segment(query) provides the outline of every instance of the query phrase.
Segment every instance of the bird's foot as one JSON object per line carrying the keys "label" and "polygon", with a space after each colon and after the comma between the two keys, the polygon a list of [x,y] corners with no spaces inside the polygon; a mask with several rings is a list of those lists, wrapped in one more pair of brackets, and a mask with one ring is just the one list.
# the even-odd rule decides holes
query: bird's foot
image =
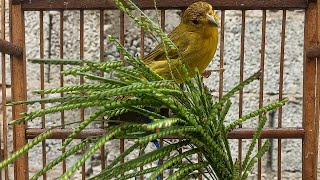
{"label": "bird's foot", "polygon": [[204,70],[201,74],[202,77],[205,78],[209,78],[214,70]]}

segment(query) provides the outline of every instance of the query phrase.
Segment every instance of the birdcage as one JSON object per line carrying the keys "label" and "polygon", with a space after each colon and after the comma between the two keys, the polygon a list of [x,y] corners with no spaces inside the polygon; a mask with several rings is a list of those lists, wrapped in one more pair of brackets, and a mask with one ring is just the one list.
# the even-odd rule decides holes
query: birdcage
{"label": "birdcage", "polygon": [[[252,177],[258,179],[317,179],[318,164],[319,98],[319,79],[318,58],[320,54],[318,43],[320,38],[318,13],[320,9],[320,3],[316,0],[242,0],[207,0],[219,13],[220,21],[219,48],[213,62],[209,68],[213,69],[212,76],[204,81],[213,88],[214,94],[219,98],[234,84],[242,81],[256,70],[262,70],[262,75],[258,83],[242,90],[234,98],[238,105],[234,110],[234,116],[241,116],[252,107],[261,107],[268,102],[288,97],[290,104],[268,114],[269,126],[263,130],[261,139],[270,139],[272,145],[265,159],[260,159]],[[20,113],[27,111],[27,106],[21,105],[10,107],[4,105],[11,101],[18,101],[33,97],[31,91],[37,88],[42,89],[53,86],[64,86],[69,82],[82,84],[84,79],[69,79],[58,73],[68,67],[65,66],[32,65],[26,60],[32,58],[51,59],[75,58],[79,59],[92,58],[102,61],[116,53],[106,40],[106,35],[113,32],[122,44],[135,47],[134,53],[138,53],[142,56],[153,47],[152,42],[143,31],[134,26],[126,16],[116,8],[111,0],[81,0],[77,1],[67,0],[44,1],[40,0],[1,0],[1,35],[0,44],[2,76],[1,101],[1,158],[7,158],[10,153],[24,146],[27,142],[54,125],[59,124],[60,128],[55,129],[51,137],[35,150],[21,156],[10,166],[1,171],[1,179],[27,179],[38,167],[43,166],[54,156],[56,146],[51,144],[60,144],[73,130],[64,124],[69,123],[67,117],[83,119],[91,112],[84,109],[74,112],[62,112],[56,117],[44,116],[32,123],[12,126],[8,126],[9,120],[19,118]],[[156,2],[157,11],[155,9],[155,1],[137,0],[136,4],[160,22],[160,26],[167,32],[179,22],[179,17],[188,6],[195,1],[162,0]],[[251,139],[256,129],[245,123],[243,126],[229,132],[229,138],[234,141],[237,158],[241,160],[243,151],[246,147],[246,139]],[[123,152],[128,141],[122,139],[113,146],[105,145],[96,158],[100,168],[105,168],[109,153],[111,147],[114,151]],[[82,139],[91,136],[105,134],[104,130],[98,127],[92,127],[81,132],[77,138]],[[63,161],[58,169],[54,169],[52,173],[43,175],[43,179],[51,179],[66,171],[69,162]],[[83,164],[79,178],[85,179],[91,169]],[[39,108],[46,108],[43,104]]]}

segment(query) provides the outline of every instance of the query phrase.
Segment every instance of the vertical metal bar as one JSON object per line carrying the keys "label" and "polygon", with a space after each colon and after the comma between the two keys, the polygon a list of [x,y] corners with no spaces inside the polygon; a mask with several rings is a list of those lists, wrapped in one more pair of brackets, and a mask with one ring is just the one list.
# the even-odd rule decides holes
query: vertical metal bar
{"label": "vertical metal bar", "polygon": [[[198,158],[197,159],[198,163],[204,162],[203,161],[203,153],[199,152],[200,153],[197,153]],[[199,173],[198,180],[202,180],[203,179],[203,175],[200,173],[203,171],[199,170],[198,171]],[[182,153],[182,149],[178,152]],[[179,141],[181,141],[181,138],[179,138]],[[221,81],[221,76],[220,79]],[[182,161],[181,162],[182,164]]]}
{"label": "vertical metal bar", "polygon": [[220,65],[219,78],[219,99],[221,99],[223,95],[224,77],[224,49],[225,27],[225,10],[221,10],[221,15],[220,32],[220,62],[219,67]]}
{"label": "vertical metal bar", "polygon": [[[181,18],[182,20],[185,10],[185,9],[181,9]],[[182,148],[179,148],[178,150],[178,154],[179,152],[180,154],[184,152],[183,151]],[[202,156],[201,158],[201,154],[198,153],[198,161],[201,160]],[[179,143],[182,139],[183,138],[179,138]],[[179,163],[182,163],[182,160],[180,160]],[[199,175],[198,179],[200,177]]]}
{"label": "vertical metal bar", "polygon": [[[160,15],[161,13],[160,18],[161,28],[165,33],[165,22],[166,24],[165,19],[165,10],[160,10]],[[162,137],[160,140],[160,147],[163,147],[164,143]],[[160,164],[163,164],[163,158],[160,158]],[[164,175],[165,174],[161,173],[161,179],[164,179]]]}
{"label": "vertical metal bar", "polygon": [[[124,24],[125,23],[124,20],[124,14],[121,10],[120,15],[120,42],[123,46],[124,44],[125,38],[124,33],[125,29]],[[120,55],[121,60],[122,59],[124,58],[124,57],[122,53]]]}
{"label": "vertical metal bar", "polygon": [[223,95],[223,89],[224,81],[223,83],[224,77],[224,32],[225,34],[224,30],[225,16],[225,10],[221,10],[221,20],[220,37],[220,66],[219,83],[219,99],[221,99]]}
{"label": "vertical metal bar", "polygon": [[[2,113],[3,117],[2,115],[3,137],[3,155],[4,159],[7,159],[8,155],[8,131],[7,112],[7,107],[4,105],[7,103],[6,84],[6,56],[3,52],[1,55],[2,63]],[[5,19],[6,15],[5,11],[6,5],[5,7],[6,2],[7,1],[3,0],[1,2],[1,33],[2,31],[1,37],[4,41],[6,38],[6,34]],[[9,180],[9,169],[7,165],[5,168],[5,174],[4,178],[7,180]],[[2,178],[2,174],[0,174],[1,176]]]}
{"label": "vertical metal bar", "polygon": [[160,21],[162,30],[165,31],[165,10],[160,10]]}
{"label": "vertical metal bar", "polygon": [[[203,162],[203,154],[202,153],[198,153],[198,162],[200,162],[198,163]],[[201,174],[198,176],[198,180],[202,180],[203,179],[202,174]],[[201,172],[202,171],[198,170],[199,173],[201,173]]]}
{"label": "vertical metal bar", "polygon": [[[285,41],[286,23],[286,10],[283,10],[282,24],[281,43],[280,62],[280,69],[279,88],[279,100],[282,100],[283,96],[283,92],[284,76],[284,53]],[[281,139],[278,139],[278,171],[277,173],[278,179],[281,179],[282,172],[281,174],[282,168],[281,162],[282,160],[282,146]],[[282,108],[281,106],[278,110],[278,127],[281,128],[282,126]]]}
{"label": "vertical metal bar", "polygon": [[318,160],[314,159],[316,158],[314,146],[315,142],[315,100],[315,85],[316,77],[315,79],[316,69],[316,58],[309,58],[306,56],[306,52],[310,47],[315,46],[318,35],[316,24],[317,24],[317,3],[309,3],[306,12],[305,19],[304,54],[304,71],[303,78],[304,76],[303,95],[303,127],[305,130],[305,136],[303,140],[303,179],[317,179],[316,169],[317,165],[314,163]]}
{"label": "vertical metal bar", "polygon": [[[104,10],[100,10],[100,20],[99,18],[100,24],[100,62],[104,62],[105,61],[104,58],[105,53],[104,50],[104,27],[105,23],[104,20],[105,22],[104,14]],[[102,73],[101,75],[103,75]]]}
{"label": "vertical metal bar", "polygon": [[[64,12],[62,9],[60,12],[60,46],[60,50],[59,55],[61,60],[62,59],[64,58]],[[60,113],[61,119],[61,128],[65,128],[65,116],[64,111],[61,111],[61,115]],[[63,87],[64,85],[64,75],[61,73],[60,74],[60,87]],[[66,160],[63,160],[62,163],[62,173],[65,173],[66,171]],[[62,72],[64,69],[64,65],[60,65],[60,72]],[[60,94],[61,97],[64,97],[64,93],[62,91]],[[62,140],[62,144],[64,142],[63,138]],[[64,153],[64,150],[61,152]]]}
{"label": "vertical metal bar", "polygon": [[144,49],[145,41],[144,43],[145,39],[145,32],[143,28],[141,28],[140,37],[140,42],[141,40],[140,45],[140,56],[142,60],[144,57],[144,52],[145,54]]}
{"label": "vertical metal bar", "polygon": [[[22,101],[27,99],[26,71],[25,45],[24,15],[21,5],[12,5],[10,0],[11,14],[10,12],[11,42],[14,44],[23,48],[23,55],[19,57],[13,56],[12,55],[11,62],[12,100],[13,101]],[[26,153],[15,160],[14,165],[14,176],[15,180],[23,180],[28,179],[28,153]],[[13,126],[13,140],[14,144],[13,146],[15,151],[22,148],[27,142],[25,132],[27,125],[27,123]],[[14,105],[12,108],[12,118],[17,119],[21,117],[20,114],[27,111],[27,105]]]}
{"label": "vertical metal bar", "polygon": [[[186,9],[181,9],[181,20],[182,20],[185,10]],[[178,153],[182,153],[182,148],[179,148],[178,151]],[[200,154],[198,154],[198,161],[200,159],[201,161],[201,157],[202,158]],[[180,141],[183,139],[179,138],[179,142]],[[182,163],[182,160],[180,160],[179,163]]]}
{"label": "vertical metal bar", "polygon": [[[141,40],[140,45],[140,56],[142,60],[144,57],[144,49],[145,41],[144,43],[145,39],[145,32],[143,28],[141,28],[140,33],[140,42]],[[142,175],[140,175],[140,180],[144,180],[144,176]],[[143,166],[140,166],[140,170],[142,171],[144,169]]]}
{"label": "vertical metal bar", "polygon": [[[242,83],[244,78],[244,56],[245,38],[245,10],[242,10],[242,24],[241,33],[241,37],[240,62],[240,83]],[[243,90],[242,88],[239,92],[239,117],[242,117],[243,111]],[[242,162],[242,139],[239,139],[238,144],[238,158],[239,162]],[[240,129],[242,126],[243,125],[240,125]],[[240,168],[240,173],[241,171],[241,166]]]}
{"label": "vertical metal bar", "polygon": [[[103,62],[104,60],[104,10],[100,10],[100,62]],[[103,145],[100,150],[101,156],[101,169],[105,169],[106,165],[105,147],[105,145]],[[102,125],[101,123],[102,129],[104,126],[104,122],[102,122]],[[103,76],[103,73],[100,75]]]}
{"label": "vertical metal bar", "polygon": [[[124,24],[125,23],[124,20],[124,13],[122,12],[120,12],[120,42],[123,46],[124,44],[125,38],[124,33],[125,29]],[[124,139],[120,139],[120,151],[121,155],[124,151],[125,146],[124,148],[125,143],[123,142],[125,142]],[[123,60],[124,57],[123,54],[120,54],[120,58]],[[124,163],[124,159],[123,160],[122,158],[121,163]],[[124,175],[123,173],[122,175]]]}
{"label": "vertical metal bar", "polygon": [[[6,102],[6,79],[2,78],[4,77],[2,76],[1,83],[1,91],[2,99],[1,103],[3,104],[1,108],[1,109],[3,115],[7,115],[6,114],[6,108],[2,108],[3,107],[5,106]],[[1,4],[0,4],[2,12],[1,15],[1,39],[4,40],[5,38],[5,22],[3,21],[4,19],[5,13],[3,7],[5,2],[1,1]],[[5,60],[5,54],[3,53],[1,53],[2,66],[1,67],[2,75],[4,74],[6,73]],[[0,131],[0,139],[2,143],[2,139],[4,139],[4,133]],[[4,150],[3,149],[2,144],[1,142],[0,144],[0,151]],[[0,180],[2,180],[2,171],[0,171]],[[3,118],[3,119],[7,117],[4,116]],[[1,157],[2,155],[2,153],[0,152]],[[2,124],[3,126],[3,121]],[[1,120],[0,122],[1,124]],[[4,145],[5,147],[5,144]]]}
{"label": "vertical metal bar", "polygon": [[[266,10],[263,10],[262,21],[262,34],[261,51],[261,58],[260,69],[261,73],[260,78],[260,86],[259,103],[259,108],[261,108],[263,107],[264,91],[264,72],[265,52],[266,28]],[[261,178],[261,158],[259,158],[258,161],[258,179],[260,180]],[[261,139],[259,139],[258,142],[258,149],[262,148],[261,147]],[[261,117],[262,116],[259,116],[259,121]]]}
{"label": "vertical metal bar", "polygon": [[[84,56],[84,10],[80,10],[80,59],[83,60]],[[82,179],[84,180],[86,179],[85,170],[85,162],[82,166]],[[84,121],[84,108],[81,108],[80,111],[80,117],[81,121]],[[80,78],[80,84],[82,85],[84,82],[84,78],[82,75]],[[82,151],[82,154],[86,153],[85,152],[84,148]]]}
{"label": "vertical metal bar", "polygon": [[[40,20],[40,59],[43,59],[44,57],[44,39],[43,16],[43,11],[40,11],[40,16],[39,14]],[[40,87],[42,91],[44,88],[44,63],[40,64]],[[46,143],[45,139],[42,143],[42,162],[43,168],[46,164]],[[45,116],[44,114],[41,118],[41,128],[45,129]],[[41,109],[45,109],[45,104],[43,103],[41,103]],[[46,173],[43,174],[43,179],[46,180],[47,178]],[[41,97],[39,98],[43,99],[44,98],[44,94],[41,94]]]}

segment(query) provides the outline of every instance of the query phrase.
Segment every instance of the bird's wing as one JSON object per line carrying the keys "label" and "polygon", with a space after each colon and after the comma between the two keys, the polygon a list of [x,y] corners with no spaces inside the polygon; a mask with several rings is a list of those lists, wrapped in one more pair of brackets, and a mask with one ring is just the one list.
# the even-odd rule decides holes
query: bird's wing
{"label": "bird's wing", "polygon": [[162,60],[154,61],[149,64],[150,68],[154,70],[157,74],[159,74],[163,76],[170,75],[169,72],[170,72],[177,68],[181,65],[181,61],[177,59],[170,59],[170,63],[168,63],[168,60]]}
{"label": "bird's wing", "polygon": [[[189,43],[187,36],[179,31],[177,27],[176,29],[173,30],[168,36],[177,47],[181,53],[185,51],[188,47]],[[154,48],[143,60],[144,63],[148,65],[153,63],[155,61],[163,61],[167,60],[166,53],[165,53],[163,44],[160,44]],[[168,55],[170,59],[178,59],[179,55],[176,50],[171,50],[168,46],[167,49]]]}

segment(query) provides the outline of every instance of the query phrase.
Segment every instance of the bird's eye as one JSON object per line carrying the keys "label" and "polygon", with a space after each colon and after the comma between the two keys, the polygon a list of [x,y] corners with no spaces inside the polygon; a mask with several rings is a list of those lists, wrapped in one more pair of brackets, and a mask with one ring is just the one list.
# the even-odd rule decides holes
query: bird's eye
{"label": "bird's eye", "polygon": [[192,20],[192,22],[194,25],[198,25],[199,23],[199,21],[197,20]]}

